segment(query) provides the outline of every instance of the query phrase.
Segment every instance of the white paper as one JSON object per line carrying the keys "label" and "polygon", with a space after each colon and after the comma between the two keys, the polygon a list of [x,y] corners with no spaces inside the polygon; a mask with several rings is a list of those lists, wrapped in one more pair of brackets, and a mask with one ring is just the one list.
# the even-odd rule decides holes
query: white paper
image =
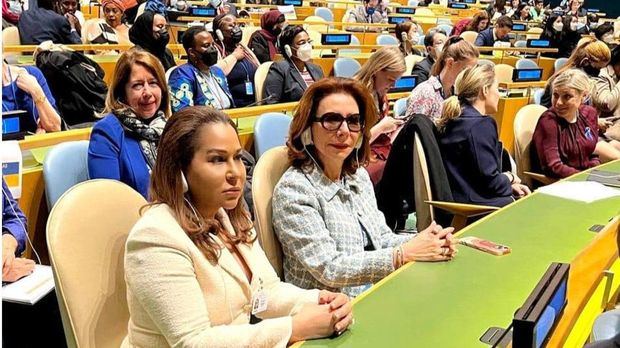
{"label": "white paper", "polygon": [[589,203],[608,198],[620,196],[620,190],[592,181],[563,181],[539,188],[537,191],[541,193],[566,199]]}
{"label": "white paper", "polygon": [[55,286],[51,267],[37,264],[32,274],[21,279],[15,282],[2,287],[2,300],[5,301],[32,305],[38,302],[43,297],[53,290]]}
{"label": "white paper", "polygon": [[288,5],[286,6],[277,6],[277,8],[285,17],[285,19],[290,20],[295,20],[297,19],[295,9],[296,8],[292,5]]}

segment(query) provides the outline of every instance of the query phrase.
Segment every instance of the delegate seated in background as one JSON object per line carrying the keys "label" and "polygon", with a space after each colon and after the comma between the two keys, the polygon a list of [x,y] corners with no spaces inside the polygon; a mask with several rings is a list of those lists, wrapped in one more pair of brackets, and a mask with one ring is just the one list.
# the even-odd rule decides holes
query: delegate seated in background
{"label": "delegate seated in background", "polygon": [[473,66],[477,64],[479,53],[477,49],[461,37],[454,36],[449,38],[443,46],[442,52],[434,65],[429,79],[415,87],[408,98],[407,103],[407,109],[405,117],[408,118],[416,114],[423,114],[436,121],[440,118],[442,111],[444,100],[453,95],[454,82],[459,73],[465,68]]}
{"label": "delegate seated in background", "polygon": [[562,44],[559,46],[558,57],[570,57],[574,52],[581,38],[581,34],[577,31],[580,29],[579,26],[578,18],[570,15],[566,13],[563,17],[563,23]]}
{"label": "delegate seated in background", "polygon": [[490,23],[488,13],[485,11],[481,11],[475,14],[474,14],[473,18],[469,19],[468,18],[460,20],[454,27],[449,36],[460,36],[460,34],[466,31],[473,31],[479,33],[482,31],[487,29]]}
{"label": "delegate seated in background", "polygon": [[440,136],[439,142],[443,160],[454,200],[461,203],[477,204],[502,207],[514,201],[514,197],[521,197],[531,193],[527,186],[520,184],[520,179],[511,172],[502,170],[502,145],[498,138],[498,132],[495,120],[488,115],[497,113],[499,98],[498,82],[495,77],[494,68],[488,64],[468,68],[459,74],[455,82],[455,95],[447,99],[444,103],[442,115],[437,122]]}
{"label": "delegate seated in background", "polygon": [[26,229],[27,223],[26,218],[11,193],[3,177],[2,180],[2,261],[2,282],[13,282],[27,275],[31,274],[34,269],[34,261],[19,257],[26,248],[27,233]]}
{"label": "delegate seated in background", "polygon": [[272,201],[274,230],[282,246],[284,257],[284,273],[286,281],[303,288],[325,288],[355,296],[409,261],[436,261],[453,259],[456,241],[451,236],[452,228],[443,229],[433,222],[428,228],[414,236],[394,234],[386,224],[384,216],[377,208],[373,187],[367,172],[362,166],[368,162],[370,151],[369,142],[370,132],[367,126],[376,122],[376,112],[374,102],[367,89],[359,81],[343,78],[326,78],[312,85],[303,96],[293,118],[287,143],[291,166],[280,179],[275,188]]}
{"label": "delegate seated in background", "polygon": [[55,0],[37,0],[37,6],[32,6],[21,14],[18,23],[18,27],[21,45],[37,45],[45,41],[51,40],[53,42],[59,44],[82,44],[80,34],[76,29],[79,25],[78,20],[74,17],[70,20],[55,12]]}
{"label": "delegate seated in background", "polygon": [[221,68],[226,76],[228,84],[234,103],[235,107],[243,107],[255,102],[255,86],[254,79],[256,70],[260,63],[252,52],[248,47],[241,43],[242,39],[243,33],[237,22],[236,17],[230,14],[225,14],[214,17],[213,24],[213,31],[212,35],[219,53],[217,66]]}
{"label": "delegate seated in background", "polygon": [[508,35],[512,29],[513,21],[507,16],[503,16],[497,19],[493,26],[480,32],[479,33],[475,41],[475,46],[482,47],[493,47],[496,41],[509,42],[509,37]]}
{"label": "delegate seated in background", "polygon": [[102,178],[118,180],[130,186],[147,198],[150,172],[154,166],[157,153],[157,145],[169,114],[169,95],[161,65],[156,57],[145,51],[134,48],[121,54],[117,62],[106,100],[105,115],[103,119],[95,123],[91,133],[88,154],[88,171],[91,179]]}
{"label": "delegate seated in background", "polygon": [[167,23],[165,18],[162,14],[157,14],[151,11],[144,11],[135,21],[133,25],[129,30],[129,39],[133,44],[155,56],[159,60],[163,66],[164,72],[176,65],[172,53],[167,47],[170,37],[170,35],[166,27]]}
{"label": "delegate seated in background", "polygon": [[550,14],[552,15],[548,16],[543,29],[543,32],[540,37],[541,40],[548,40],[550,43],[549,47],[558,49],[558,52],[544,52],[540,54],[543,56],[553,58],[559,58],[560,56],[559,52],[561,47],[564,43],[564,30],[563,17],[555,14]]}
{"label": "delegate seated in background", "polygon": [[399,46],[401,53],[405,56],[412,54],[413,55],[423,55],[417,48],[412,47],[419,44],[420,36],[418,29],[419,28],[417,22],[409,20],[403,22],[396,25],[395,30],[395,35],[399,42]]}
{"label": "delegate seated in background", "polygon": [[76,29],[81,35],[81,29],[84,24],[85,20],[83,13],[79,9],[79,1],[75,0],[57,0],[57,9],[58,13],[66,17],[70,22],[77,20],[78,26],[77,24]]}
{"label": "delegate seated in background", "polygon": [[176,67],[170,74],[168,81],[170,91],[172,112],[176,112],[188,106],[199,105],[210,106],[216,109],[228,109],[234,106],[232,96],[228,88],[226,77],[221,69],[217,66],[218,52],[211,35],[203,26],[193,26],[184,32],[182,39],[184,47],[188,57],[188,63]]}
{"label": "delegate seated in background", "polygon": [[62,121],[56,109],[54,97],[49,89],[47,82],[43,74],[37,67],[31,66],[19,67],[10,65],[5,61],[2,69],[3,73],[2,98],[2,111],[25,110],[28,115],[28,123],[20,125],[21,131],[28,131],[34,133],[40,133],[60,131]]}
{"label": "delegate seated in background", "polygon": [[608,65],[600,71],[599,76],[594,78],[595,84],[593,90],[592,98],[594,106],[600,111],[599,118],[599,123],[600,133],[606,137],[614,147],[618,147],[618,143],[620,140],[620,118],[613,121],[607,119],[611,117],[620,117],[620,46],[616,46],[611,53],[611,58]]}
{"label": "delegate seated in background", "polygon": [[129,44],[129,26],[123,22],[124,16],[124,3],[120,0],[102,0],[102,4],[101,8],[103,12],[104,20],[90,26],[86,34],[86,42],[93,44]]}
{"label": "delegate seated in background", "polygon": [[394,137],[399,128],[405,121],[389,116],[390,108],[388,97],[388,91],[400,77],[404,74],[406,67],[402,54],[394,47],[383,47],[372,54],[368,60],[361,69],[353,78],[361,83],[366,87],[373,97],[374,105],[379,117],[377,124],[368,124],[365,126],[370,127],[370,136],[368,141],[370,145],[370,158],[366,168],[374,186],[381,180],[386,161],[390,152]]}
{"label": "delegate seated in background", "polygon": [[427,55],[424,59],[416,63],[412,69],[411,74],[417,76],[417,83],[418,85],[428,80],[432,68],[442,51],[447,40],[446,33],[440,30],[431,29],[424,37],[424,44]]}
{"label": "delegate seated in background", "polygon": [[[125,344],[138,347],[282,347],[300,340],[325,337],[345,331],[352,321],[351,303],[345,295],[327,291],[303,290],[280,281],[257,240],[250,216],[241,199],[246,175],[241,156],[242,150],[234,124],[226,115],[211,107],[188,107],[172,116],[161,138],[158,157],[153,171],[150,191],[153,200],[128,236],[125,253],[125,275],[130,319]],[[255,324],[250,323],[252,316],[262,320]]]}
{"label": "delegate seated in background", "polygon": [[278,37],[287,23],[283,13],[277,10],[273,9],[261,15],[261,30],[254,32],[250,38],[248,46],[253,52],[259,61],[261,63],[273,61],[277,52],[276,46]]}
{"label": "delegate seated in background", "polygon": [[278,47],[284,59],[273,63],[270,68],[264,83],[264,91],[263,95],[267,98],[264,103],[271,104],[299,101],[307,88],[314,83],[323,77],[323,71],[319,66],[310,62],[312,51],[312,41],[303,27],[296,25],[291,25],[284,30],[279,37]]}
{"label": "delegate seated in background", "polygon": [[542,171],[545,175],[556,178],[563,178],[600,164],[598,157],[594,152],[598,141],[597,111],[593,107],[583,104],[591,88],[588,76],[581,70],[572,68],[557,75],[553,81],[552,107],[546,111],[539,119],[533,134],[533,153],[536,158],[532,163],[539,164]]}
{"label": "delegate seated in background", "polygon": [[[383,5],[382,0],[362,0],[363,4],[354,7],[347,10],[342,21],[345,23],[387,23],[388,17],[387,8]],[[383,29],[379,27],[349,26],[345,25],[345,30],[352,31],[370,31],[381,32]]]}

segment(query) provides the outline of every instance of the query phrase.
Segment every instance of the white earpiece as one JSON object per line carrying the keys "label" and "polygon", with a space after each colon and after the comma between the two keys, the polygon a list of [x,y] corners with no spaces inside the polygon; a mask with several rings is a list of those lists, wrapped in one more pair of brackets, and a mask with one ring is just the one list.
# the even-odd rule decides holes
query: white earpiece
{"label": "white earpiece", "polygon": [[311,128],[309,127],[303,132],[302,133],[300,139],[303,146],[305,147],[309,145],[313,144],[312,137]]}
{"label": "white earpiece", "polygon": [[184,174],[185,173],[181,172],[181,177],[182,187],[183,193],[187,193],[189,190],[188,184]]}
{"label": "white earpiece", "polygon": [[290,44],[289,46],[288,44],[284,46],[284,50],[287,57],[291,58],[292,56],[292,50],[290,46]]}
{"label": "white earpiece", "polygon": [[220,29],[216,29],[215,31],[216,35],[220,42],[223,42],[224,41],[224,37],[222,31]]}
{"label": "white earpiece", "polygon": [[355,148],[356,150],[361,148],[363,143],[363,135],[361,135],[358,139],[357,144],[356,142]]}
{"label": "white earpiece", "polygon": [[408,37],[406,32],[401,32],[401,38],[403,42],[406,42],[408,39]]}

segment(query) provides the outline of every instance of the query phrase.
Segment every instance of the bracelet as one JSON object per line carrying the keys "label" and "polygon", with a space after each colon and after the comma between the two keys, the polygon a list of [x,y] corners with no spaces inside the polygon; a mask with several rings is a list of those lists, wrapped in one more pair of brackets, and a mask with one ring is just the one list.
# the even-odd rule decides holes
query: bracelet
{"label": "bracelet", "polygon": [[510,176],[510,184],[514,184],[515,182],[515,178],[513,173],[509,171],[505,173],[508,173]]}

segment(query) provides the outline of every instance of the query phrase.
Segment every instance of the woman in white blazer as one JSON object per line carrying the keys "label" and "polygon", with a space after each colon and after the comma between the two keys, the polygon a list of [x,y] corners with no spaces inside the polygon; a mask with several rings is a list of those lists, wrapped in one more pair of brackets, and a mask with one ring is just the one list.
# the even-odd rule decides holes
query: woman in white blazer
{"label": "woman in white blazer", "polygon": [[168,122],[160,140],[157,161],[151,176],[150,197],[152,202],[129,234],[125,256],[125,273],[130,320],[125,346],[150,347],[281,347],[300,340],[323,337],[346,330],[352,321],[351,303],[345,295],[327,291],[303,290],[280,281],[258,243],[248,214],[240,198],[246,175],[241,158],[241,148],[234,124],[225,114],[208,107],[189,107],[173,115]]}

